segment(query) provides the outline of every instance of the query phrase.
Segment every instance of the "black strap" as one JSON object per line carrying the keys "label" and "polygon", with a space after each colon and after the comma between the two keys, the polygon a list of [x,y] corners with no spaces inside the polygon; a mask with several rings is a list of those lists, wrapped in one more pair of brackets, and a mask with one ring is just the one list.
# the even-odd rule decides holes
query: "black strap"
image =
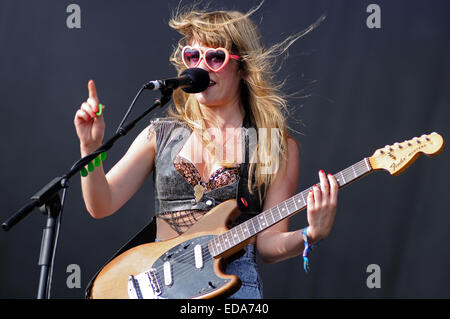
{"label": "black strap", "polygon": [[[250,141],[258,141],[257,129],[248,130],[254,127],[251,122],[251,113],[247,108],[246,114],[243,121],[245,145],[245,155],[244,160],[241,165],[239,173],[240,178],[238,186],[237,197],[236,199],[239,210],[244,213],[248,215],[254,215],[260,213],[262,209],[258,191],[256,188],[253,188],[253,194],[250,193],[248,186],[248,177],[249,173],[250,161],[249,153],[250,145]],[[255,138],[250,139],[250,134],[256,134]],[[251,145],[252,149],[256,149],[256,145]],[[251,183],[254,184],[254,176]],[[265,192],[262,190],[262,194]]]}

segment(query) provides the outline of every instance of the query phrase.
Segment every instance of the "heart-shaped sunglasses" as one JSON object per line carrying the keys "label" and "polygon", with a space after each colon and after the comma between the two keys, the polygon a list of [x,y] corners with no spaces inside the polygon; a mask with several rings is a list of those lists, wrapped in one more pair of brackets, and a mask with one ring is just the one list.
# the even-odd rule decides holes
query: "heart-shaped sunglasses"
{"label": "heart-shaped sunglasses", "polygon": [[208,68],[215,72],[217,72],[223,69],[231,58],[238,60],[242,58],[237,55],[231,55],[226,48],[209,48],[203,52],[200,49],[189,46],[185,46],[182,50],[182,57],[183,61],[187,68],[193,68],[197,67],[200,63],[203,58]]}

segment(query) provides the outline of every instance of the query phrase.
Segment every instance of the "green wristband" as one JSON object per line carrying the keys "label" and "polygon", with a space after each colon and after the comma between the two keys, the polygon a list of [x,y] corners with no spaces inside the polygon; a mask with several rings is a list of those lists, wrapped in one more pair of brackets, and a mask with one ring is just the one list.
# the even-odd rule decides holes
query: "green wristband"
{"label": "green wristband", "polygon": [[84,167],[80,170],[80,174],[83,178],[84,177],[88,176],[88,172],[90,172],[94,171],[95,167],[96,167],[100,166],[101,162],[105,160],[107,157],[107,156],[106,152],[102,152],[98,157],[94,158],[93,162],[92,162],[87,165],[87,170],[86,167]]}

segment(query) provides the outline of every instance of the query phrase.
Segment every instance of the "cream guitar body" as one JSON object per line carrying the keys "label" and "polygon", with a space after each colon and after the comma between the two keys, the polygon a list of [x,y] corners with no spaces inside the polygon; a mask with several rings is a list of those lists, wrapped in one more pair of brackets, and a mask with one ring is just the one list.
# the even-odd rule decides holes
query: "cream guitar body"
{"label": "cream guitar body", "polygon": [[[227,225],[231,224],[240,214],[236,204],[235,200],[229,200],[214,208],[204,216],[182,236],[166,241],[144,244],[130,249],[114,259],[104,267],[95,280],[91,292],[91,297],[104,299],[145,298],[210,298],[230,295],[240,288],[240,279],[233,275],[227,275],[223,272],[226,266],[225,259],[245,247],[250,238],[215,259],[209,251],[208,243],[215,237],[228,231]],[[150,287],[143,287],[146,283]]]}

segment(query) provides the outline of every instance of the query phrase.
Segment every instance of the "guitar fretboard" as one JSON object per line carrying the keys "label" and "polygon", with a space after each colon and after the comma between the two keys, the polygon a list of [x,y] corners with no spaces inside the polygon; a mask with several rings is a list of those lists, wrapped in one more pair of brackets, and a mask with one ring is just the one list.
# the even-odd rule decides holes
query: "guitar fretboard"
{"label": "guitar fretboard", "polygon": [[[313,188],[311,187],[265,211],[222,234],[217,236],[208,243],[209,250],[212,256],[217,256],[241,243],[280,221],[306,208],[307,206],[307,199],[309,192]],[[340,188],[369,173],[372,168],[368,159],[364,158],[363,160],[345,169],[334,175]],[[317,185],[320,186],[319,182]]]}

